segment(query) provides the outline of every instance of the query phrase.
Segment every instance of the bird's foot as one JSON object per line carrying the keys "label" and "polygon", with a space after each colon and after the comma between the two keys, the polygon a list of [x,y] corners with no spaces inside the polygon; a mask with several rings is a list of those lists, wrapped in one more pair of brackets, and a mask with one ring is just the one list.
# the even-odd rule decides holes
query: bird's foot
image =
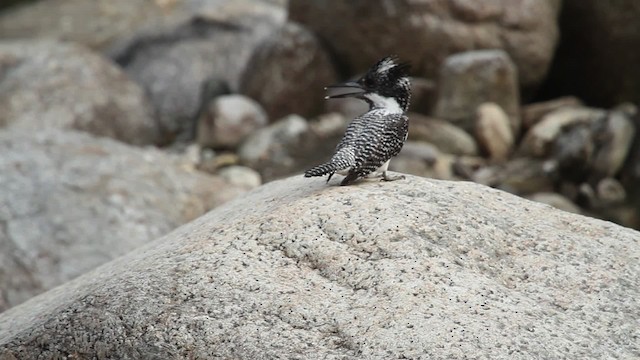
{"label": "bird's foot", "polygon": [[403,175],[399,175],[393,176],[384,171],[382,177],[380,181],[394,181],[398,180],[405,179],[405,176]]}

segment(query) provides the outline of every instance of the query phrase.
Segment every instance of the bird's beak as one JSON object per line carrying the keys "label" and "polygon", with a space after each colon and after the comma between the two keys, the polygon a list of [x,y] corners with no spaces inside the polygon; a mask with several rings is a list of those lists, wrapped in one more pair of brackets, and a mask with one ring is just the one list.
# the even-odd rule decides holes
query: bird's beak
{"label": "bird's beak", "polygon": [[345,82],[325,87],[325,91],[326,90],[337,88],[347,88],[356,89],[360,91],[354,91],[340,94],[330,95],[325,96],[325,99],[345,98],[348,97],[355,97],[359,98],[363,94],[365,93],[365,89],[361,85],[356,82],[352,81]]}

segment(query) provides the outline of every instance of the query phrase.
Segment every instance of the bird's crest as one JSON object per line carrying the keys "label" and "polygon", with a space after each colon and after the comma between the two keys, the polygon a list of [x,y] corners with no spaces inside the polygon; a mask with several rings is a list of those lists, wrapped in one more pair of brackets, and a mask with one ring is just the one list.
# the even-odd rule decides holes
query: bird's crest
{"label": "bird's crest", "polygon": [[373,67],[373,69],[379,76],[388,74],[394,77],[403,77],[408,76],[410,65],[407,63],[399,63],[397,56],[388,56],[378,61]]}

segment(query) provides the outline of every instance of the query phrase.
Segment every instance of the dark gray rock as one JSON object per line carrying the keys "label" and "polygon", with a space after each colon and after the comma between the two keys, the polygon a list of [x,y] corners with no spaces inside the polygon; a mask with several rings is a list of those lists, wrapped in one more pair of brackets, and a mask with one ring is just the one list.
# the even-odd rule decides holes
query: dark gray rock
{"label": "dark gray rock", "polygon": [[143,91],[138,85],[128,79],[121,70],[106,60],[83,47],[67,43],[40,41],[13,41],[0,43],[0,127],[8,127],[35,130],[46,128],[61,128],[83,130],[95,135],[111,137],[132,144],[158,144],[164,142],[163,132]]}
{"label": "dark gray rock", "polygon": [[87,358],[296,359],[357,359],[428,358],[555,359],[634,358],[639,351],[638,334],[640,287],[640,233],[609,223],[561,211],[473,183],[436,181],[413,177],[391,183],[364,181],[349,187],[326,185],[324,180],[298,177],[273,182],[204,216],[149,245],[0,315],[0,358],[55,358],[70,355]]}
{"label": "dark gray rock", "polygon": [[134,34],[130,39],[124,40],[113,46],[109,51],[110,56],[123,67],[129,76],[142,85],[149,95],[158,113],[159,118],[166,131],[181,142],[193,139],[199,109],[210,100],[202,95],[210,82],[224,81],[232,92],[237,92],[241,75],[255,47],[269,35],[281,27],[285,19],[285,9],[277,5],[273,5],[257,0],[205,2],[196,5],[192,15],[177,24],[160,27]]}
{"label": "dark gray rock", "polygon": [[626,101],[640,104],[640,31],[640,2],[633,0],[604,1],[598,0],[564,0],[564,4],[559,22],[563,40],[558,47],[545,89],[545,95],[549,97],[571,94],[579,97],[589,104],[608,108]]}
{"label": "dark gray rock", "polygon": [[324,87],[336,83],[338,79],[332,63],[328,55],[314,34],[298,24],[288,22],[286,25],[266,39],[256,49],[247,66],[240,85],[240,92],[256,100],[262,104],[271,119],[277,119],[292,114],[296,114],[306,118],[315,116],[322,112],[324,105]]}
{"label": "dark gray rock", "polygon": [[403,60],[411,62],[416,75],[428,78],[435,78],[443,61],[451,54],[477,49],[504,49],[515,62],[521,83],[526,87],[534,86],[543,80],[552,58],[558,37],[557,20],[560,0],[498,0],[453,1],[431,0],[404,0],[400,1],[368,0],[345,1],[339,0],[290,0],[289,5],[289,15],[291,20],[301,23],[317,33],[351,74],[365,71],[382,56],[396,54]]}
{"label": "dark gray rock", "polygon": [[38,132],[28,131],[0,131],[0,235],[0,311],[84,273],[156,238],[243,192],[242,188],[231,185],[220,179],[195,171],[189,166],[157,150],[136,148],[105,138],[96,138],[84,133],[51,129]]}
{"label": "dark gray rock", "polygon": [[624,112],[615,110],[609,113],[603,127],[594,129],[594,137],[597,141],[598,150],[593,161],[593,167],[594,173],[601,177],[613,177],[620,171],[629,153],[636,134],[636,129],[634,123]]}
{"label": "dark gray rock", "polygon": [[492,102],[500,106],[509,117],[510,125],[514,134],[519,134],[520,126],[518,78],[515,65],[504,51],[496,50],[487,50],[483,51],[473,51],[457,54],[447,58],[440,73],[439,82],[439,92],[434,111],[434,116],[448,120],[470,132],[474,130],[476,112],[481,103]]}
{"label": "dark gray rock", "polygon": [[589,178],[592,168],[593,159],[596,147],[592,130],[592,124],[577,122],[579,123],[569,124],[563,127],[558,135],[553,141],[552,151],[550,155],[552,163],[555,163],[555,170],[561,178],[578,183],[584,182]]}

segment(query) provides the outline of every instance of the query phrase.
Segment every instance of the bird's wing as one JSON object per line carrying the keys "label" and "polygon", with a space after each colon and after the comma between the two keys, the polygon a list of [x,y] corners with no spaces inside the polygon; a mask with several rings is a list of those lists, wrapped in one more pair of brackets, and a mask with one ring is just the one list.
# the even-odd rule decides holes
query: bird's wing
{"label": "bird's wing", "polygon": [[360,138],[369,121],[371,120],[371,115],[367,113],[353,119],[349,124],[341,140],[336,147],[336,152],[342,148],[348,145],[355,145],[358,138]]}
{"label": "bird's wing", "polygon": [[367,125],[367,130],[362,132],[361,136],[364,142],[360,153],[356,155],[357,161],[355,168],[359,177],[365,176],[375,171],[388,160],[399,153],[407,137],[408,131],[408,119],[406,115],[402,114],[391,114],[371,120]]}

